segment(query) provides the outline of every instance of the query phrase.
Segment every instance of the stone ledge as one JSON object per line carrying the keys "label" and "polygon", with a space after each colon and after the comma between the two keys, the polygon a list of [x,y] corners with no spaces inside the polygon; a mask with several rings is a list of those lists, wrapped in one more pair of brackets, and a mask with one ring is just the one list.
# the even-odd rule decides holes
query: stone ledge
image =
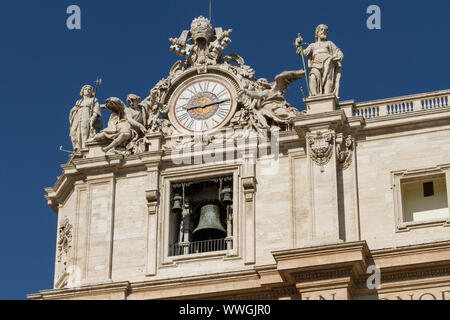
{"label": "stone ledge", "polygon": [[[317,247],[278,251],[271,252],[277,262],[277,268],[284,279],[290,283],[294,283],[300,274],[324,272],[328,273],[332,270],[350,269],[355,277],[366,272],[366,262],[370,257],[370,251],[365,241],[357,242],[337,244]],[[324,279],[329,276],[324,275]],[[329,274],[330,277],[334,275]]]}
{"label": "stone ledge", "polygon": [[445,241],[443,242],[426,244],[403,247],[374,250],[372,252],[373,259],[378,267],[385,270],[393,271],[400,268],[403,269],[407,266],[413,267],[422,264],[430,264],[446,263],[450,264],[450,241]]}
{"label": "stone ledge", "polygon": [[130,289],[130,282],[126,281],[127,282],[107,283],[103,283],[101,284],[84,286],[79,288],[65,289],[44,290],[37,294],[26,295],[29,300],[78,300],[82,299],[97,300],[109,299],[118,300],[122,300],[126,299],[127,294]]}

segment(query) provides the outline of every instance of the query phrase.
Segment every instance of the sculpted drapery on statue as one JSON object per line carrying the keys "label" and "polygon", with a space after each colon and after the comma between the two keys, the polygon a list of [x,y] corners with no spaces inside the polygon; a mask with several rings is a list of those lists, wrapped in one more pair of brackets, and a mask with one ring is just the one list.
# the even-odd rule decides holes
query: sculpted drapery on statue
{"label": "sculpted drapery on statue", "polygon": [[[131,153],[131,150],[139,147],[138,144],[142,141],[146,131],[146,111],[140,104],[141,98],[131,93],[127,98],[127,102],[131,107],[127,107],[120,99],[113,97],[106,100],[106,104],[101,106],[104,109],[112,112],[108,123],[108,127],[98,134],[93,137],[92,141],[99,142],[107,140],[112,141],[107,147],[102,148],[105,153],[112,150],[122,153]],[[143,152],[146,150],[138,150]]]}
{"label": "sculpted drapery on statue", "polygon": [[320,95],[333,94],[337,97],[339,97],[339,87],[341,75],[342,63],[344,57],[343,53],[333,42],[328,40],[328,26],[321,24],[316,29],[315,37],[316,41],[315,43],[311,44],[304,50],[302,49],[303,41],[300,35],[296,41],[297,53],[298,55],[308,57],[308,66],[310,70],[310,77],[309,82],[310,96],[316,96]]}
{"label": "sculpted drapery on statue", "polygon": [[79,154],[82,149],[86,148],[86,141],[100,131],[102,127],[102,122],[99,102],[94,96],[94,91],[93,87],[89,85],[86,85],[82,87],[80,94],[83,98],[76,102],[76,105],[72,109],[70,113],[70,135],[73,146],[74,154]]}

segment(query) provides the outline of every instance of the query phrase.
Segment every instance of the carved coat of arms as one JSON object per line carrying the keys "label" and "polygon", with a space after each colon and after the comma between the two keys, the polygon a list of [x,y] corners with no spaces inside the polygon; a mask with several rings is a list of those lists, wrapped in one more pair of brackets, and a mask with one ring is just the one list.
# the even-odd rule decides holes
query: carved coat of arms
{"label": "carved coat of arms", "polygon": [[311,159],[319,166],[323,166],[327,164],[330,160],[332,155],[333,147],[333,143],[334,137],[331,131],[323,131],[307,135],[307,141],[309,146]]}

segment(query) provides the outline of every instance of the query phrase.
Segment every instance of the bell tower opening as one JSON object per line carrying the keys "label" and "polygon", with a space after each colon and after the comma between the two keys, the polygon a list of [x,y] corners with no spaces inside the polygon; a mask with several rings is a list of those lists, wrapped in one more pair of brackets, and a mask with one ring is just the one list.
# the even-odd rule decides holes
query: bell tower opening
{"label": "bell tower opening", "polygon": [[171,195],[170,234],[170,252],[171,256],[177,256],[231,250],[233,247],[233,236],[232,232],[233,216],[233,211],[232,207],[233,203],[233,177],[221,177],[197,182],[189,182],[174,184],[171,187]]}

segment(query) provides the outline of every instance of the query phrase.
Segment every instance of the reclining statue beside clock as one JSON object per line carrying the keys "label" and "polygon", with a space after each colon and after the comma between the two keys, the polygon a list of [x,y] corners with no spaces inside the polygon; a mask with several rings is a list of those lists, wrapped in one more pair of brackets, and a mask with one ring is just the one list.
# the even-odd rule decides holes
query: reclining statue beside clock
{"label": "reclining statue beside clock", "polygon": [[[208,19],[201,16],[192,22],[191,29],[183,32],[179,38],[170,39],[172,51],[186,58],[175,63],[167,78],[161,80],[150,92],[149,96],[142,101],[138,96],[132,94],[127,97],[128,107],[119,98],[108,98],[102,109],[112,111],[107,127],[100,132],[98,128],[87,142],[109,144],[102,149],[106,153],[111,152],[127,155],[140,153],[148,151],[149,135],[160,132],[163,137],[163,148],[173,148],[180,144],[180,137],[186,136],[192,143],[195,136],[215,132],[224,128],[241,129],[262,134],[275,129],[288,128],[294,118],[304,114],[289,105],[285,99],[286,92],[292,83],[305,77],[305,70],[286,71],[281,73],[270,83],[265,79],[256,79],[252,68],[246,65],[243,58],[236,54],[222,55],[222,51],[231,43],[230,37],[232,30],[223,31],[221,27],[213,29]],[[74,138],[74,149],[79,150],[78,141]],[[340,69],[335,74],[338,82]],[[301,37],[295,42],[299,47]],[[77,123],[72,121],[74,130]],[[206,140],[207,145],[213,140]],[[237,136],[232,134],[233,139]]]}
{"label": "reclining statue beside clock", "polygon": [[[257,85],[255,90],[242,89],[239,93],[241,103],[244,105],[244,109],[247,109],[254,129],[259,131],[262,129],[279,128],[279,125],[285,125],[290,124],[293,118],[302,114],[302,113],[288,104],[285,99],[285,95],[291,83],[303,78],[306,75],[304,70],[286,71],[280,74],[275,77],[275,82],[270,83],[264,78],[257,80]],[[237,119],[242,115],[237,114]],[[240,123],[235,119],[234,122]]]}

